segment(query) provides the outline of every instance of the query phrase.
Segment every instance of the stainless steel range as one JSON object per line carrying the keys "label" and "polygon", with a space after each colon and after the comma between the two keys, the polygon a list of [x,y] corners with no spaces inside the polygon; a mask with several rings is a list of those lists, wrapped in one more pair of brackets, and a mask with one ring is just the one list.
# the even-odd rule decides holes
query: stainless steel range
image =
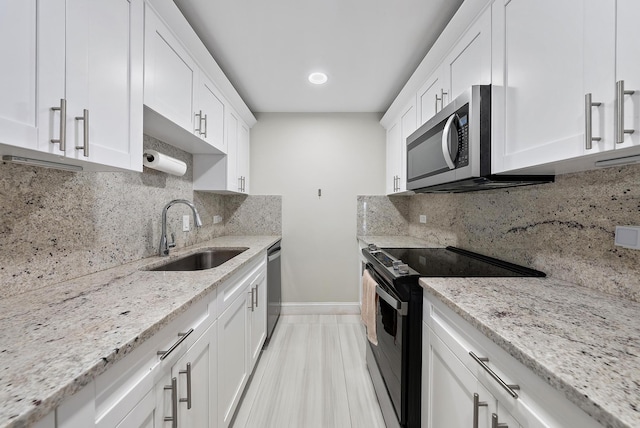
{"label": "stainless steel range", "polygon": [[366,268],[377,283],[377,306],[376,325],[378,345],[369,344],[367,351],[367,365],[380,403],[387,428],[397,427],[412,428],[420,427],[421,423],[422,303],[422,289],[418,283],[419,277],[516,277],[523,276],[544,277],[544,273],[454,247],[440,248],[377,248],[374,244],[362,250],[367,261]]}

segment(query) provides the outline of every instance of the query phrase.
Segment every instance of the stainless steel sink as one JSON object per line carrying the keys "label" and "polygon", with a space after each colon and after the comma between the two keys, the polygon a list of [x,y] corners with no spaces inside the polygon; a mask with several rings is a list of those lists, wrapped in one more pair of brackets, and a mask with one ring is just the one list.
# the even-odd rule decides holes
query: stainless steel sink
{"label": "stainless steel sink", "polygon": [[163,265],[149,269],[151,271],[191,271],[211,269],[219,266],[247,250],[249,248],[244,247],[240,248],[219,248],[211,249],[192,254]]}

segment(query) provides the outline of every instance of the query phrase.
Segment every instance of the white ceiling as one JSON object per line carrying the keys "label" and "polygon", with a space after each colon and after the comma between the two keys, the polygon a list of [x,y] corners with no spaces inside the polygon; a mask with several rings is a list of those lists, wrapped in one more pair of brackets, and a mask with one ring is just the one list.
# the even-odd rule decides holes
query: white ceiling
{"label": "white ceiling", "polygon": [[[461,0],[179,0],[174,0],[252,112],[385,112],[460,5]],[[324,71],[329,77],[328,83],[318,86],[308,83],[307,76],[314,71]]]}

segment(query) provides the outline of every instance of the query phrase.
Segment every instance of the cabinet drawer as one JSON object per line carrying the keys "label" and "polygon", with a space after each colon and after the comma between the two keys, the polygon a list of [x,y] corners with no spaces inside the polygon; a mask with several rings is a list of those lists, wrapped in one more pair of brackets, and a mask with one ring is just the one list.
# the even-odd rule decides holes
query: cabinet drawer
{"label": "cabinet drawer", "polygon": [[[205,331],[215,321],[216,299],[215,289],[210,295],[196,303],[124,358],[116,363],[109,370],[95,379],[95,420],[98,427],[112,427],[127,414],[153,387],[156,381],[156,374],[171,366]],[[188,332],[190,328],[194,330],[162,360],[158,352],[168,350],[181,339],[180,333]]]}
{"label": "cabinet drawer", "polygon": [[257,258],[227,280],[216,289],[218,294],[217,301],[218,313],[222,314],[247,287],[252,280],[262,271],[266,270],[266,252]]}

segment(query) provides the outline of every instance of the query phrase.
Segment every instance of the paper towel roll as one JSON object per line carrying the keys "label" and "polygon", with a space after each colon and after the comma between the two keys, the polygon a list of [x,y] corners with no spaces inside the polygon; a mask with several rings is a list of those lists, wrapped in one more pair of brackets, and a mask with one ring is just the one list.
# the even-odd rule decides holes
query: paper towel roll
{"label": "paper towel roll", "polygon": [[182,161],[163,154],[153,150],[145,150],[143,157],[143,162],[144,166],[167,173],[179,176],[184,175],[187,169],[186,163]]}

